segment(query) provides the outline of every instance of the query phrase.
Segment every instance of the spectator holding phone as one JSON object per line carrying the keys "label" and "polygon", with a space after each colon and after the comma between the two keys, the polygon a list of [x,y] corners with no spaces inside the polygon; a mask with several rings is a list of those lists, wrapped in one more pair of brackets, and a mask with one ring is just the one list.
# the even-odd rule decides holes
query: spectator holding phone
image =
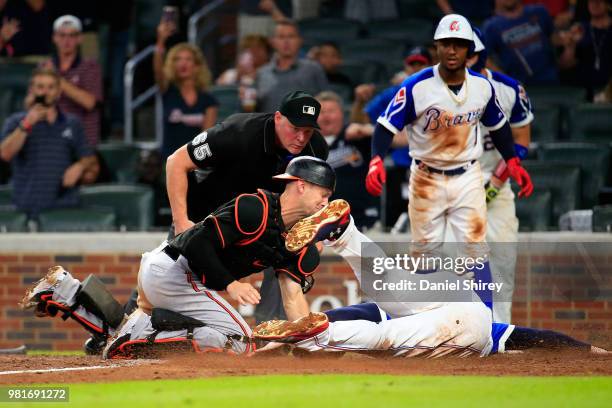
{"label": "spectator holding phone", "polygon": [[93,152],[87,142],[79,119],[75,116],[64,112],[57,106],[61,93],[60,76],[53,70],[40,68],[33,73],[26,101],[27,111],[15,113],[6,119],[0,137],[0,159],[12,162],[13,178],[13,200],[18,209],[25,212],[31,217],[36,217],[40,211],[47,208],[69,207],[78,205],[77,186],[87,168],[91,166],[94,159]]}
{"label": "spectator holding phone", "polygon": [[204,57],[200,49],[188,43],[180,43],[173,46],[165,56],[165,47],[166,41],[177,29],[177,23],[165,13],[157,29],[157,42],[153,60],[153,66],[155,79],[163,98],[164,136],[162,141],[161,154],[164,162],[170,154],[193,139],[200,131],[211,127],[216,123],[218,111],[218,101],[206,91],[211,82],[211,75]]}

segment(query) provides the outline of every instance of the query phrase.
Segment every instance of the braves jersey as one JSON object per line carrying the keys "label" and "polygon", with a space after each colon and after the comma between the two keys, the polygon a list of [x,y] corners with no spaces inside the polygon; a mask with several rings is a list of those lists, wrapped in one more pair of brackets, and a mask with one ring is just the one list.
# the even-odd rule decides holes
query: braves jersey
{"label": "braves jersey", "polygon": [[[499,104],[508,120],[511,127],[522,127],[532,122],[534,117],[530,101],[524,88],[519,82],[508,76],[497,72],[486,70],[486,76],[494,88]],[[484,137],[483,154],[480,159],[481,167],[485,180],[489,180],[491,175],[498,163],[502,158],[500,154],[494,146],[488,131],[484,126],[481,130]]]}
{"label": "braves jersey", "polygon": [[501,128],[506,121],[504,113],[497,103],[495,92],[490,82],[480,74],[466,70],[465,81],[458,94],[454,94],[441,77],[437,65],[416,73],[405,80],[384,113],[376,121],[394,134],[408,126],[410,152],[411,158],[420,160],[433,167],[441,169],[454,169],[479,158],[482,153],[482,142],[480,138],[479,122],[483,124],[489,131]]}

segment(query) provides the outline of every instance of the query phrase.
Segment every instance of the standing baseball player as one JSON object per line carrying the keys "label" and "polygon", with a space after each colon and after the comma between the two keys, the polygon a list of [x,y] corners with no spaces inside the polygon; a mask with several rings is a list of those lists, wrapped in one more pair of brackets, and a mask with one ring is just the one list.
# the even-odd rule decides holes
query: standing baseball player
{"label": "standing baseball player", "polygon": [[[515,150],[510,127],[497,101],[494,88],[487,79],[466,69],[467,59],[474,49],[474,35],[470,24],[463,16],[452,14],[443,17],[436,28],[434,39],[440,63],[406,79],[383,115],[379,117],[373,138],[373,156],[366,182],[367,190],[374,195],[380,195],[386,178],[383,161],[394,134],[409,126],[409,143],[412,162],[409,189],[409,211],[412,239],[419,253],[431,253],[439,249],[444,240],[446,224],[449,224],[457,241],[468,244],[467,255],[474,257],[486,255],[486,206],[483,177],[478,160],[483,151],[479,123],[489,130],[491,141],[506,163],[510,176],[522,187],[519,196],[529,196],[533,189],[529,175],[521,166]],[[491,281],[488,261],[482,270],[474,271],[477,280]],[[491,307],[491,293],[480,292],[487,305]]]}
{"label": "standing baseball player", "polygon": [[[483,137],[483,153],[479,160],[484,177],[487,203],[487,222],[486,241],[491,244],[490,257],[492,277],[493,281],[503,283],[500,299],[495,301],[493,307],[493,322],[510,323],[517,253],[518,227],[513,193],[508,182],[509,173],[505,162],[494,146],[489,133],[485,127],[481,126]],[[475,41],[475,55],[470,60],[470,69],[485,76],[493,86],[498,101],[510,125],[515,144],[515,150],[520,159],[526,158],[530,141],[530,124],[534,118],[528,96],[523,86],[517,81],[503,74],[486,69],[487,53],[483,36],[480,30],[474,27]],[[451,232],[447,228],[447,238]]]}
{"label": "standing baseball player", "polygon": [[287,316],[293,320],[308,315],[309,309],[304,294],[314,283],[312,275],[319,262],[319,254],[315,245],[307,245],[295,253],[285,249],[284,237],[287,230],[299,220],[324,208],[331,211],[328,201],[335,187],[335,172],[325,161],[314,157],[306,156],[293,159],[284,173],[274,177],[287,183],[281,195],[261,190],[254,194],[243,194],[222,205],[202,221],[150,252],[143,254],[138,277],[138,308],[123,324],[123,311],[103,288],[92,283],[90,277],[82,284],[61,267],[56,267],[27,293],[22,303],[26,307],[35,307],[39,315],[54,315],[60,311],[73,318],[91,332],[100,336],[112,336],[105,350],[105,357],[133,357],[156,345],[162,347],[175,346],[198,350],[230,350],[239,354],[254,351],[250,328],[236,310],[216,292],[223,291],[240,304],[258,304],[261,298],[259,292],[250,284],[238,280],[271,267],[278,276]]}

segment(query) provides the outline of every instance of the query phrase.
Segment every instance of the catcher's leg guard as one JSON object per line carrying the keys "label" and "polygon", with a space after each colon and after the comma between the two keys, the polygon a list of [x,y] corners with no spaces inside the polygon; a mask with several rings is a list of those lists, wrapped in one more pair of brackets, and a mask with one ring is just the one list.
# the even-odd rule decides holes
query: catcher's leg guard
{"label": "catcher's leg guard", "polygon": [[147,358],[158,358],[162,355],[193,352],[226,351],[232,351],[234,341],[250,341],[239,336],[227,336],[207,326],[204,322],[166,309],[154,308],[151,317],[139,309],[132,314],[113,339],[109,343],[104,351],[103,356],[110,359]]}
{"label": "catcher's leg guard", "polygon": [[123,307],[120,304],[105,287],[103,283],[95,275],[89,275],[83,282],[80,290],[77,295],[77,302],[85,308],[99,317],[111,327],[116,328],[120,325],[124,317]]}
{"label": "catcher's leg guard", "polygon": [[72,318],[87,330],[95,335],[97,340],[104,341],[119,326],[124,317],[121,307],[104,286],[95,276],[91,275],[82,283],[77,279],[73,278],[71,274],[60,266],[56,266],[49,269],[48,274],[27,291],[21,303],[23,309],[36,308],[36,316],[56,316],[59,311],[63,312],[62,319]]}

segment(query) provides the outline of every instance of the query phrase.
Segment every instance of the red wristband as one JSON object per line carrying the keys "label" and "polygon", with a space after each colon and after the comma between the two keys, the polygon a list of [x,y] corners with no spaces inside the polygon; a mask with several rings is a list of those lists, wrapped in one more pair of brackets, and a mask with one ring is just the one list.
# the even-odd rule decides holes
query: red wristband
{"label": "red wristband", "polygon": [[24,118],[20,123],[19,126],[20,129],[28,133],[30,133],[32,129],[32,125],[28,123]]}

